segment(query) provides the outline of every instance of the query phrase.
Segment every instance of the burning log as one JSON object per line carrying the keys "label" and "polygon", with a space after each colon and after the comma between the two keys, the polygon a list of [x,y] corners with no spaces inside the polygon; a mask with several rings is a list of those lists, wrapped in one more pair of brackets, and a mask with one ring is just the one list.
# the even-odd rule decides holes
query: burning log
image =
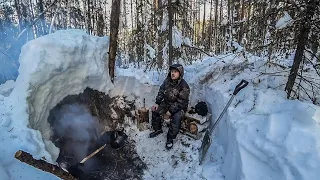
{"label": "burning log", "polygon": [[31,154],[28,153],[21,150],[20,150],[15,153],[15,158],[25,163],[43,171],[48,172],[55,175],[60,178],[66,180],[76,180],[76,178],[56,165],[51,164],[43,160],[37,160],[33,158]]}

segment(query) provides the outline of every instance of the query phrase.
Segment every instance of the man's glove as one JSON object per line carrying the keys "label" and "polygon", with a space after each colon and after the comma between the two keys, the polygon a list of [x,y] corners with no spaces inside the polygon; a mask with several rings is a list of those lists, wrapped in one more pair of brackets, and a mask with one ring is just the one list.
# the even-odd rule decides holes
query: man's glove
{"label": "man's glove", "polygon": [[151,111],[156,111],[158,109],[158,105],[156,104],[154,105],[153,105],[151,109],[153,110]]}

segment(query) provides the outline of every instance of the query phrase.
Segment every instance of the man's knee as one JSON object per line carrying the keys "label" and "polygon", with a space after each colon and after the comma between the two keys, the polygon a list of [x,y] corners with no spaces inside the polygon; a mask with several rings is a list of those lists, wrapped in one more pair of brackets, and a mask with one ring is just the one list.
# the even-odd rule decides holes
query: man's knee
{"label": "man's knee", "polygon": [[157,118],[159,118],[161,115],[161,113],[159,109],[158,109],[154,111],[152,111],[152,117]]}
{"label": "man's knee", "polygon": [[182,110],[180,110],[175,113],[170,116],[172,116],[172,120],[175,122],[181,122],[181,121],[184,116],[184,111]]}
{"label": "man's knee", "polygon": [[176,138],[176,137],[179,132],[181,125],[181,121],[184,115],[184,112],[183,111],[179,111],[177,112],[173,114],[172,113],[172,118],[168,134],[168,137],[166,138],[172,139]]}

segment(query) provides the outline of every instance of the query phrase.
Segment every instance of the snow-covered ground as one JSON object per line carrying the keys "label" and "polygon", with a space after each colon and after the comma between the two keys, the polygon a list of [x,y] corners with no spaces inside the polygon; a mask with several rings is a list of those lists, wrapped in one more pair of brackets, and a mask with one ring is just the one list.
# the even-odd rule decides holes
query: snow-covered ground
{"label": "snow-covered ground", "polygon": [[[206,58],[189,66],[185,67],[185,77],[191,88],[191,102],[192,107],[199,99],[208,102],[213,123],[229,99],[234,88],[243,78],[251,83],[237,95],[212,136],[213,141],[203,165],[198,165],[198,149],[202,141],[191,140],[180,134],[172,150],[168,151],[164,149],[165,133],[153,139],[146,138],[150,130],[140,131],[134,127],[127,129],[131,137],[137,144],[137,152],[143,160],[148,165],[148,169],[145,173],[145,179],[211,179],[215,180],[260,179],[314,180],[318,178],[320,165],[320,107],[309,103],[295,100],[287,100],[282,85],[287,79],[283,76],[274,76],[269,72],[275,72],[279,68],[265,66],[262,59],[252,56],[247,59],[232,54],[211,58]],[[54,162],[59,152],[49,140],[51,133],[47,118],[51,109],[67,95],[81,93],[87,86],[112,95],[130,94],[140,99],[137,106],[142,106],[142,99],[146,97],[146,106],[150,107],[153,103],[159,85],[165,77],[166,71],[160,73],[151,71],[146,73],[141,69],[116,69],[117,77],[114,85],[110,83],[108,72],[104,70],[107,54],[108,39],[89,36],[78,30],[61,31],[31,41],[23,47],[20,59],[19,75],[16,82],[10,82],[0,86],[0,144],[0,179],[59,179],[53,175],[42,172],[15,159],[14,154],[19,148],[30,153],[36,158],[44,157],[50,162]]]}

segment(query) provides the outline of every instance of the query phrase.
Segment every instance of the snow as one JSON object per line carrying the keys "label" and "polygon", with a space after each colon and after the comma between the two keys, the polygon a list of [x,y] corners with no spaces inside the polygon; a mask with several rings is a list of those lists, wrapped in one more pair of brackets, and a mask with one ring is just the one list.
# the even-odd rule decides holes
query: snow
{"label": "snow", "polygon": [[156,57],[155,52],[156,54],[155,50],[148,44],[145,44],[144,48],[148,50],[148,54],[151,59],[154,59]]}
{"label": "snow", "polygon": [[[212,135],[212,143],[202,166],[198,164],[198,150],[202,141],[190,139],[182,134],[178,136],[171,151],[165,150],[166,133],[168,129],[165,123],[164,133],[154,138],[148,138],[151,129],[141,131],[133,124],[126,130],[132,139],[136,142],[137,152],[148,167],[144,175],[144,179],[211,179],[215,180],[256,179],[267,180],[275,179],[298,180],[316,180],[320,175],[320,127],[320,107],[312,104],[306,100],[287,100],[282,84],[288,79],[284,76],[289,72],[278,73],[281,76],[274,76],[270,73],[279,71],[279,67],[266,65],[265,60],[247,53],[245,58],[236,54],[230,54],[214,57],[207,57],[185,67],[185,77],[191,88],[190,106],[194,106],[197,101],[206,101],[211,115],[211,124],[215,121],[230,98],[234,88],[242,79],[249,81],[249,85],[237,94],[230,106]],[[55,163],[59,150],[49,140],[51,133],[50,126],[47,121],[50,110],[67,95],[80,94],[87,86],[112,95],[124,95],[136,100],[136,107],[142,107],[144,97],[146,101],[146,107],[150,108],[153,104],[160,85],[166,76],[168,70],[158,71],[145,71],[145,67],[138,69],[130,65],[127,69],[116,68],[116,82],[111,84],[106,66],[108,39],[90,36],[79,30],[56,31],[57,32],[31,41],[23,47],[19,61],[21,65],[19,69],[19,75],[15,82],[10,81],[0,86],[0,153],[0,178],[5,179],[59,179],[53,175],[38,170],[15,159],[13,154],[18,150],[23,150],[28,152],[38,159],[44,157],[48,162]],[[312,70],[305,75],[312,76]],[[133,123],[127,118],[127,123]],[[238,46],[238,51],[243,49]],[[178,42],[182,43],[181,38]]]}
{"label": "snow", "polygon": [[[45,179],[58,179],[55,176],[38,170],[14,159],[14,153],[20,149],[28,152],[38,159],[43,157],[49,162],[54,163],[59,153],[59,149],[55,147],[49,139],[52,132],[49,124],[47,120],[50,110],[66,96],[81,93],[87,86],[102,92],[108,92],[113,86],[110,80],[108,73],[103,67],[109,67],[105,60],[107,58],[108,38],[93,37],[80,30],[65,30],[35,39],[23,46],[19,61],[20,65],[19,74],[14,84],[14,88],[8,97],[0,96],[0,107],[1,111],[0,128],[1,140],[0,153],[0,172],[5,172],[2,177],[6,177],[16,179],[36,178]],[[8,82],[1,86],[1,92],[5,92],[13,86],[12,82]]]}
{"label": "snow", "polygon": [[162,23],[160,28],[162,32],[163,31],[166,31],[167,30],[168,22],[169,22],[168,17],[168,13],[165,13],[164,11],[163,16]]}
{"label": "snow", "polygon": [[[199,140],[196,141],[179,134],[174,144],[173,148],[169,151],[165,149],[166,135],[168,128],[166,127],[162,129],[164,129],[164,133],[160,135],[155,138],[148,138],[148,136],[151,131],[147,130],[139,132],[138,130],[134,131],[130,134],[134,139],[138,145],[137,148],[137,152],[145,163],[146,163],[149,169],[145,172],[144,179],[150,180],[155,179],[184,179],[188,180],[199,179],[203,178],[202,172],[202,168],[199,164],[198,160],[198,156],[197,149],[201,146],[201,141]],[[217,167],[211,166],[210,172],[206,172],[207,179],[211,179],[222,180],[222,175]]]}
{"label": "snow", "polygon": [[184,44],[190,46],[192,46],[192,44],[191,40],[187,37],[183,37],[181,30],[180,30],[175,26],[173,26],[173,39],[172,46],[175,48],[182,48],[180,47]]}
{"label": "snow", "polygon": [[284,11],[284,16],[280,18],[277,22],[275,26],[277,29],[282,29],[291,24],[293,20],[289,14],[287,13],[289,12]]}
{"label": "snow", "polygon": [[14,89],[15,83],[13,80],[9,80],[7,81],[3,84],[0,85],[0,95],[5,96],[9,96],[12,90]]}

